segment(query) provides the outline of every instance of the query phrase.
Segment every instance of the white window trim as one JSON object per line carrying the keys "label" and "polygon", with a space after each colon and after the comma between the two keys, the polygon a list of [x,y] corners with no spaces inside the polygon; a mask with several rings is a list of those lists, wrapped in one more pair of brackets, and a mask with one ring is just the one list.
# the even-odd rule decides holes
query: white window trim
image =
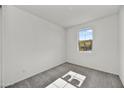
{"label": "white window trim", "polygon": [[80,54],[87,53],[92,53],[93,49],[93,41],[92,42],[92,50],[88,51],[80,51],[79,48],[79,35],[80,29],[92,29],[93,30],[93,34],[91,35],[93,35],[93,39],[92,40],[94,40],[94,31],[92,27],[90,26],[88,27],[84,27],[80,28],[77,34],[77,50]]}

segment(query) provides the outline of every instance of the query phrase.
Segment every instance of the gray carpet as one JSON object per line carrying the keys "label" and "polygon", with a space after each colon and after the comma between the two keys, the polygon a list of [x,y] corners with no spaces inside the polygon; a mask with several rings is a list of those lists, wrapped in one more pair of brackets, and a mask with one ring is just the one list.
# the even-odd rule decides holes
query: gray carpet
{"label": "gray carpet", "polygon": [[84,67],[68,63],[64,63],[64,64],[58,66],[44,72],[38,74],[30,78],[24,80],[12,85],[11,85],[6,88],[43,88],[45,87],[51,83],[65,74],[69,71],[71,70],[78,73],[86,76],[86,78],[84,82],[81,86],[81,88],[123,88],[123,86],[120,80],[119,76],[108,73],[107,73],[100,71]]}

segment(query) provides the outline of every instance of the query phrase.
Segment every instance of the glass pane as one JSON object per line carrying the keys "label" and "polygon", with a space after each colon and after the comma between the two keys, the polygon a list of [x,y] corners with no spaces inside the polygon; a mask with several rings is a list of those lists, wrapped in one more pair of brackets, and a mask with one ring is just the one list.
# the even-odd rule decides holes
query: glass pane
{"label": "glass pane", "polygon": [[79,50],[82,51],[89,51],[90,50],[91,52],[92,48],[92,44],[93,34],[93,30],[91,29],[85,28],[87,29],[81,29],[79,33]]}

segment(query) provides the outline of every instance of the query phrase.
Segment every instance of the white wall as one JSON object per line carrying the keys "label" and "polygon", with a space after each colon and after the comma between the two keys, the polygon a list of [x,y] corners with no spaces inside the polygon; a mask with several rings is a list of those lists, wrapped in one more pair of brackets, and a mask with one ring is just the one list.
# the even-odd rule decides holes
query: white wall
{"label": "white wall", "polygon": [[2,86],[1,82],[2,84],[1,76],[2,78],[1,72],[2,62],[1,55],[2,51],[1,50],[2,44],[1,40],[2,42],[1,38],[2,40],[2,34],[1,36],[2,32],[2,9],[0,7],[0,87],[2,87]]}
{"label": "white wall", "polygon": [[[119,58],[118,54],[119,54],[118,50],[118,46],[117,43],[118,39],[117,32],[118,34],[117,21],[117,15],[110,15],[112,16],[105,17],[101,19],[92,21],[91,22],[79,25],[69,28],[67,34],[67,61],[72,63],[88,67],[96,69],[107,72],[117,74],[119,73]],[[77,48],[78,42],[77,43],[78,37],[78,33],[80,29],[80,28],[84,28],[86,27],[91,27],[93,30],[93,48],[92,53],[80,53]]]}
{"label": "white wall", "polygon": [[119,21],[120,29],[120,33],[119,37],[120,35],[120,41],[119,39],[120,43],[120,77],[123,84],[124,86],[124,56],[123,58],[124,54],[124,6],[122,7],[121,7],[119,15]]}
{"label": "white wall", "polygon": [[58,26],[48,22],[29,13],[21,10],[12,6],[6,6],[4,13],[5,19],[4,17],[5,25],[5,32],[4,34],[5,40],[4,47],[5,45],[4,52],[5,52],[4,56],[4,86],[6,86],[12,84],[16,82],[24,79],[33,75],[41,72],[63,63],[64,61],[65,63],[65,41],[66,37],[65,36],[65,30]]}

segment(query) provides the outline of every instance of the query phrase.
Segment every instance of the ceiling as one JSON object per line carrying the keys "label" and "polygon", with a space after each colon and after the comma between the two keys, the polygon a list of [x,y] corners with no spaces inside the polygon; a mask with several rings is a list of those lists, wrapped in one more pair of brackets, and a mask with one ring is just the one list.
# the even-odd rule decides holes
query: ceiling
{"label": "ceiling", "polygon": [[66,28],[71,26],[83,23],[90,21],[107,16],[114,14],[118,12],[120,6],[114,5],[24,5],[20,6],[15,6],[17,7],[31,13],[44,19],[48,21],[59,25]]}

